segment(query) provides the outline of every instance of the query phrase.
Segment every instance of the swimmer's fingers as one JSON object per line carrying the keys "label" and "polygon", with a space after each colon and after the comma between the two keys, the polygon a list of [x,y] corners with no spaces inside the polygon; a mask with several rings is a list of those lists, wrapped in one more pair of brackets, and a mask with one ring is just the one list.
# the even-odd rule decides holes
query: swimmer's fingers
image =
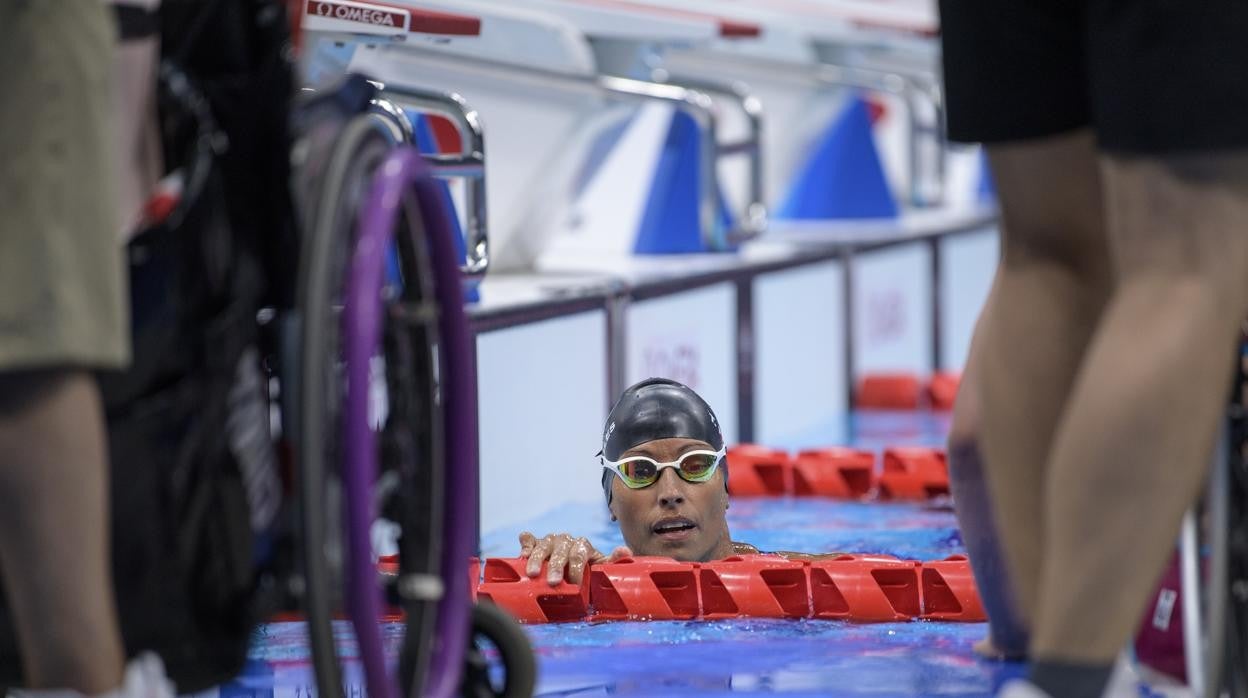
{"label": "swimmer's fingers", "polygon": [[534,578],[540,574],[542,564],[551,553],[556,539],[554,536],[549,535],[544,538],[536,542],[529,554],[526,568],[526,572],[529,577]]}
{"label": "swimmer's fingers", "polygon": [[633,551],[623,546],[621,546],[613,550],[611,554],[605,554],[595,551],[594,565],[606,562],[614,562],[627,557],[633,557]]}
{"label": "swimmer's fingers", "polygon": [[552,548],[547,569],[547,581],[552,587],[558,584],[564,579],[564,571],[575,543],[569,536],[562,536]]}
{"label": "swimmer's fingers", "polygon": [[536,537],[531,533],[527,531],[519,533],[519,542],[521,547],[519,556],[523,558],[528,558],[537,542]]}
{"label": "swimmer's fingers", "polygon": [[583,537],[575,540],[571,548],[568,559],[568,573],[567,578],[570,583],[578,584],[582,582],[585,568],[591,559],[600,556],[589,541]]}

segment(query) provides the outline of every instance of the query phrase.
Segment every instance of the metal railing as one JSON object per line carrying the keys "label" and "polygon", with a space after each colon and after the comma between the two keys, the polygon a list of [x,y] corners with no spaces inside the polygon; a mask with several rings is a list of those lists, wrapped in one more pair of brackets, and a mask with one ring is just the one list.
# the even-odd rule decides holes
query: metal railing
{"label": "metal railing", "polygon": [[434,175],[442,178],[465,179],[467,183],[465,198],[467,209],[465,231],[466,259],[462,271],[468,283],[478,283],[486,272],[490,262],[486,190],[484,129],[480,115],[458,94],[372,80],[381,93],[372,103],[373,111],[391,118],[405,143],[415,145],[415,127],[403,106],[424,113],[432,113],[445,117],[454,124],[460,136],[461,148],[459,153],[424,154],[423,159],[429,164]]}
{"label": "metal railing", "polygon": [[748,178],[747,201],[738,227],[728,233],[730,242],[740,242],[754,238],[766,231],[767,223],[767,209],[764,196],[762,149],[763,107],[761,101],[753,95],[746,84],[740,81],[722,82],[685,76],[674,76],[660,67],[652,72],[652,78],[657,82],[669,82],[704,92],[710,95],[730,99],[744,115],[748,125],[748,135],[744,140],[726,143],[716,142],[717,158],[744,155],[748,157]]}

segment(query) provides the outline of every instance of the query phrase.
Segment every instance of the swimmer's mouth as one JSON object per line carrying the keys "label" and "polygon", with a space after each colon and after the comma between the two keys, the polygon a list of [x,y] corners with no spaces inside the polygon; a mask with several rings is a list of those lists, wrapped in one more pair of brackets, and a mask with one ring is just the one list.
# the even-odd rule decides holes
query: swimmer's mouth
{"label": "swimmer's mouth", "polygon": [[682,517],[663,519],[656,523],[652,528],[653,533],[666,539],[678,539],[686,537],[697,527],[692,521]]}

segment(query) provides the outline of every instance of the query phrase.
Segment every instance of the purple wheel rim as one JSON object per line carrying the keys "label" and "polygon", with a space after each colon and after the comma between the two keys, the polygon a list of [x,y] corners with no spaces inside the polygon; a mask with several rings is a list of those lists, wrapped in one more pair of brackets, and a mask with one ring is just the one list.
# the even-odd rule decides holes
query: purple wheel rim
{"label": "purple wheel rim", "polygon": [[434,645],[425,686],[412,687],[420,695],[449,698],[458,692],[468,639],[471,595],[461,568],[476,550],[477,530],[475,506],[477,496],[475,367],[470,364],[471,350],[463,306],[462,283],[451,236],[455,234],[440,193],[418,151],[404,146],[390,153],[378,169],[360,216],[348,279],[344,325],[348,384],[344,420],[344,484],[346,505],[349,610],[356,633],[369,693],[376,698],[394,698],[398,684],[387,677],[378,622],[382,604],[368,531],[374,516],[371,488],[377,473],[377,452],[368,420],[369,361],[380,345],[382,325],[380,297],[387,249],[392,242],[406,192],[414,192],[424,223],[431,261],[435,299],[439,307],[441,395],[444,403],[445,503],[441,570],[444,592],[436,615]]}
{"label": "purple wheel rim", "polygon": [[373,183],[359,217],[348,271],[342,332],[345,338],[346,392],[342,420],[344,457],[341,465],[346,509],[344,528],[347,568],[346,582],[348,612],[354,628],[369,695],[378,698],[394,698],[396,694],[387,676],[381,639],[377,626],[382,607],[377,572],[372,556],[370,529],[375,516],[371,489],[377,474],[377,449],[374,434],[368,424],[368,407],[370,362],[380,345],[382,327],[381,300],[385,251],[393,239],[399,198]]}

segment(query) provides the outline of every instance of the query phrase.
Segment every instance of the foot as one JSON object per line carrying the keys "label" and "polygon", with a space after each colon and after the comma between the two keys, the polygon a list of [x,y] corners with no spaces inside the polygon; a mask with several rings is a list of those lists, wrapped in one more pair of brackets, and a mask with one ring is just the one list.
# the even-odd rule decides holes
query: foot
{"label": "foot", "polygon": [[975,643],[972,648],[974,653],[982,658],[994,661],[1022,661],[1026,660],[1026,654],[1008,654],[997,647],[989,636]]}
{"label": "foot", "polygon": [[1003,684],[997,694],[997,698],[1054,698],[1030,682],[1023,679],[1014,679]]}

